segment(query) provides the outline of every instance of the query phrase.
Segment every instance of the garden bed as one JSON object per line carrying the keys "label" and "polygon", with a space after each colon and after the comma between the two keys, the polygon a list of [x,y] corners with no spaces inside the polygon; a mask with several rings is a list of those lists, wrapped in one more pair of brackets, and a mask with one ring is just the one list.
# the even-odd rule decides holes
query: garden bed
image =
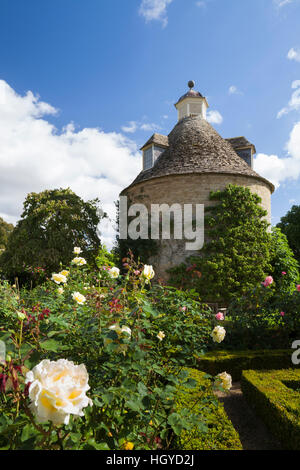
{"label": "garden bed", "polygon": [[243,393],[245,397],[257,413],[263,420],[270,430],[282,443],[285,449],[300,450],[300,370],[290,369],[285,370],[280,370],[260,371],[248,370],[243,372],[241,384]]}

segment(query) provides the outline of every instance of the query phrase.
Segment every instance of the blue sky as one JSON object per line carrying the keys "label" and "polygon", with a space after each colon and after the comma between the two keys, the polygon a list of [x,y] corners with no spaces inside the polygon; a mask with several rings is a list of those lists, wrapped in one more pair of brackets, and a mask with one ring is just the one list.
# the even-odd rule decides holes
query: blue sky
{"label": "blue sky", "polygon": [[[15,223],[20,214],[27,192],[68,185],[84,198],[100,196],[106,207],[115,200],[120,189],[130,183],[142,166],[138,150],[154,131],[168,134],[176,123],[176,111],[173,105],[186,90],[187,80],[194,79],[198,90],[207,97],[211,109],[210,122],[223,137],[246,136],[257,147],[256,169],[278,185],[272,201],[273,223],[277,223],[293,203],[300,205],[300,0],[39,0],[0,0],[0,216]],[[106,227],[108,244],[113,233]]]}

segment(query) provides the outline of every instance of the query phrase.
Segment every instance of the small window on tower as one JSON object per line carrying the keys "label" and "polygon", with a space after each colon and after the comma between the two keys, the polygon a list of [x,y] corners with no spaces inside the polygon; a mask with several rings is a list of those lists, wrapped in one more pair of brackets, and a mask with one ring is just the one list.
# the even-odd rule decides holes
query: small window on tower
{"label": "small window on tower", "polygon": [[143,169],[145,170],[150,169],[153,165],[153,151],[152,147],[149,148],[143,151]]}

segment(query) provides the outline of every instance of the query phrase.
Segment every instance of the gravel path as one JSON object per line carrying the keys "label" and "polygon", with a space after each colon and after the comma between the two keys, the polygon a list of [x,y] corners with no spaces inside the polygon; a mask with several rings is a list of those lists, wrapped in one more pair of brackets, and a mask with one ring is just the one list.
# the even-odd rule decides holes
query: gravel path
{"label": "gravel path", "polygon": [[216,394],[222,403],[227,414],[233,425],[239,434],[241,442],[243,446],[243,450],[280,450],[281,448],[280,444],[270,433],[264,424],[251,409],[243,395],[241,390],[240,381],[233,384],[230,393],[216,392]]}

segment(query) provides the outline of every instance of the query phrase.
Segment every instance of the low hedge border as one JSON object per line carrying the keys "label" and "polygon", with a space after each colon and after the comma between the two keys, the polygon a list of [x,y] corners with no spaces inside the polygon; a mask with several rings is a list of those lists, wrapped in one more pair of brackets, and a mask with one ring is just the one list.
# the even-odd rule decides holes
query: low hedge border
{"label": "low hedge border", "polygon": [[[280,370],[260,371],[248,370],[243,372],[241,382],[243,394],[249,403],[260,416],[270,430],[270,432],[280,440],[284,448],[288,450],[300,450],[300,370],[290,369],[285,370]],[[299,391],[291,389],[287,385],[289,382],[296,387]]]}
{"label": "low hedge border", "polygon": [[[186,369],[189,373],[189,378],[196,380],[196,386],[193,388],[180,387],[178,391],[176,409],[184,408],[200,414],[208,428],[208,432],[202,432],[199,428],[195,428],[189,431],[183,431],[180,436],[176,438],[175,448],[185,450],[242,450],[242,445],[240,441],[239,436],[226,414],[222,404],[217,399],[213,393],[211,381],[205,377],[206,373],[193,369]],[[204,406],[202,399],[206,400]],[[195,405],[201,396],[199,403]]]}
{"label": "low hedge border", "polygon": [[292,367],[291,357],[293,352],[293,349],[285,350],[266,350],[232,351],[216,351],[210,352],[202,356],[196,358],[198,362],[197,369],[207,372],[209,374],[214,376],[225,371],[232,376],[233,381],[239,381],[242,375],[242,371],[250,369],[258,370],[285,369]]}

